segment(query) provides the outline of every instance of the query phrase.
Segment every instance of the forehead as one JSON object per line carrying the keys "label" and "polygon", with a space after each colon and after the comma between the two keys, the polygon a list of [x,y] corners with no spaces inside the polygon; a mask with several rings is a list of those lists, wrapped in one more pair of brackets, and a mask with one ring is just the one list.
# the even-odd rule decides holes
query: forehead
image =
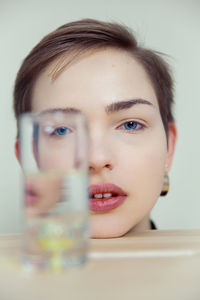
{"label": "forehead", "polygon": [[55,80],[52,77],[52,72],[57,67],[58,61],[53,62],[38,78],[33,89],[32,106],[32,111],[39,111],[51,108],[55,108],[68,106],[83,109],[95,107],[100,107],[124,99],[142,98],[152,102],[153,105],[158,108],[158,104],[154,89],[147,74],[141,64],[135,58],[125,51],[113,49],[105,49],[86,53],[77,59],[63,70]]}

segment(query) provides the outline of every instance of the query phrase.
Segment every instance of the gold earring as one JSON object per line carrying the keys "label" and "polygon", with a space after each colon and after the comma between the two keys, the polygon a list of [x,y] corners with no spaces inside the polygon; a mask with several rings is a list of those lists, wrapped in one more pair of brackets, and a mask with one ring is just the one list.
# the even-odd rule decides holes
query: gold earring
{"label": "gold earring", "polygon": [[160,194],[160,196],[166,196],[169,190],[169,177],[167,172],[165,172],[164,177],[162,190]]}

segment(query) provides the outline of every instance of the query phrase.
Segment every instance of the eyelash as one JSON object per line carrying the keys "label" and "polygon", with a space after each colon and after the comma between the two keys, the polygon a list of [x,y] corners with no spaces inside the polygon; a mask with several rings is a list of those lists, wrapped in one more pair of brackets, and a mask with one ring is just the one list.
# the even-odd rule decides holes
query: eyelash
{"label": "eyelash", "polygon": [[[58,137],[58,138],[63,136],[67,136],[68,134],[72,132],[73,131],[69,128],[65,126],[60,126],[54,129],[55,128],[46,128],[45,131],[48,135],[48,136],[53,137]],[[67,132],[63,132],[63,135],[61,131],[61,134],[58,133],[58,130],[64,130]]]}
{"label": "eyelash", "polygon": [[[145,129],[146,127],[145,125],[137,121],[131,120],[130,120],[123,123],[119,126],[117,128],[118,130],[122,130],[127,132],[128,133],[133,134],[137,132]],[[64,126],[60,126],[51,131],[49,135],[53,137],[53,136],[60,137],[65,136],[72,132],[73,131],[69,128]],[[58,132],[57,131],[61,129],[65,129],[68,131],[64,134],[58,134]],[[129,129],[124,127],[126,124],[133,125],[134,125],[132,129],[131,126]],[[123,127],[125,128],[122,128]]]}
{"label": "eyelash", "polygon": [[[130,121],[127,121],[122,124],[118,127],[117,128],[117,129],[121,129],[131,134],[132,134],[138,131],[144,130],[146,127],[145,125],[137,121],[132,120],[128,120]],[[121,128],[123,127],[127,124],[129,123],[133,123],[131,124],[135,125],[134,128],[130,129],[132,128],[129,129],[125,128]]]}

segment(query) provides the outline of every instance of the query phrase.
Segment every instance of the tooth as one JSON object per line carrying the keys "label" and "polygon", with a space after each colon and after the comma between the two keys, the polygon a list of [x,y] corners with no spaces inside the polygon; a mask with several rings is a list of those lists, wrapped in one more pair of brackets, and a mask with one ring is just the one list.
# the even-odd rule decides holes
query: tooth
{"label": "tooth", "polygon": [[104,193],[103,197],[104,195],[104,199],[105,198],[111,197],[112,195],[112,193]]}
{"label": "tooth", "polygon": [[99,199],[103,198],[103,196],[100,192],[99,194],[95,194],[94,197],[94,198],[98,198]]}

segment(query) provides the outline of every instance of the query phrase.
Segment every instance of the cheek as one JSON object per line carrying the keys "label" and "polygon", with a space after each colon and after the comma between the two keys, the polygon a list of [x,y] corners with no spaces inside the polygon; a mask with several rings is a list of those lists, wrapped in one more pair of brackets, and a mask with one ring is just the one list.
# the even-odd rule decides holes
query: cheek
{"label": "cheek", "polygon": [[166,139],[164,134],[161,134],[154,138],[146,139],[144,143],[139,143],[134,145],[130,145],[122,147],[118,147],[119,150],[117,154],[118,167],[121,171],[124,188],[131,192],[135,199],[140,199],[141,203],[144,201],[154,201],[158,198],[163,182],[163,176],[165,168],[167,153]]}
{"label": "cheek", "polygon": [[38,151],[38,163],[39,169],[46,170],[53,170],[66,171],[70,170],[74,167],[75,163],[75,155],[74,144],[68,145],[62,143],[58,144],[50,143],[46,143],[45,141],[41,140],[39,144]]}

